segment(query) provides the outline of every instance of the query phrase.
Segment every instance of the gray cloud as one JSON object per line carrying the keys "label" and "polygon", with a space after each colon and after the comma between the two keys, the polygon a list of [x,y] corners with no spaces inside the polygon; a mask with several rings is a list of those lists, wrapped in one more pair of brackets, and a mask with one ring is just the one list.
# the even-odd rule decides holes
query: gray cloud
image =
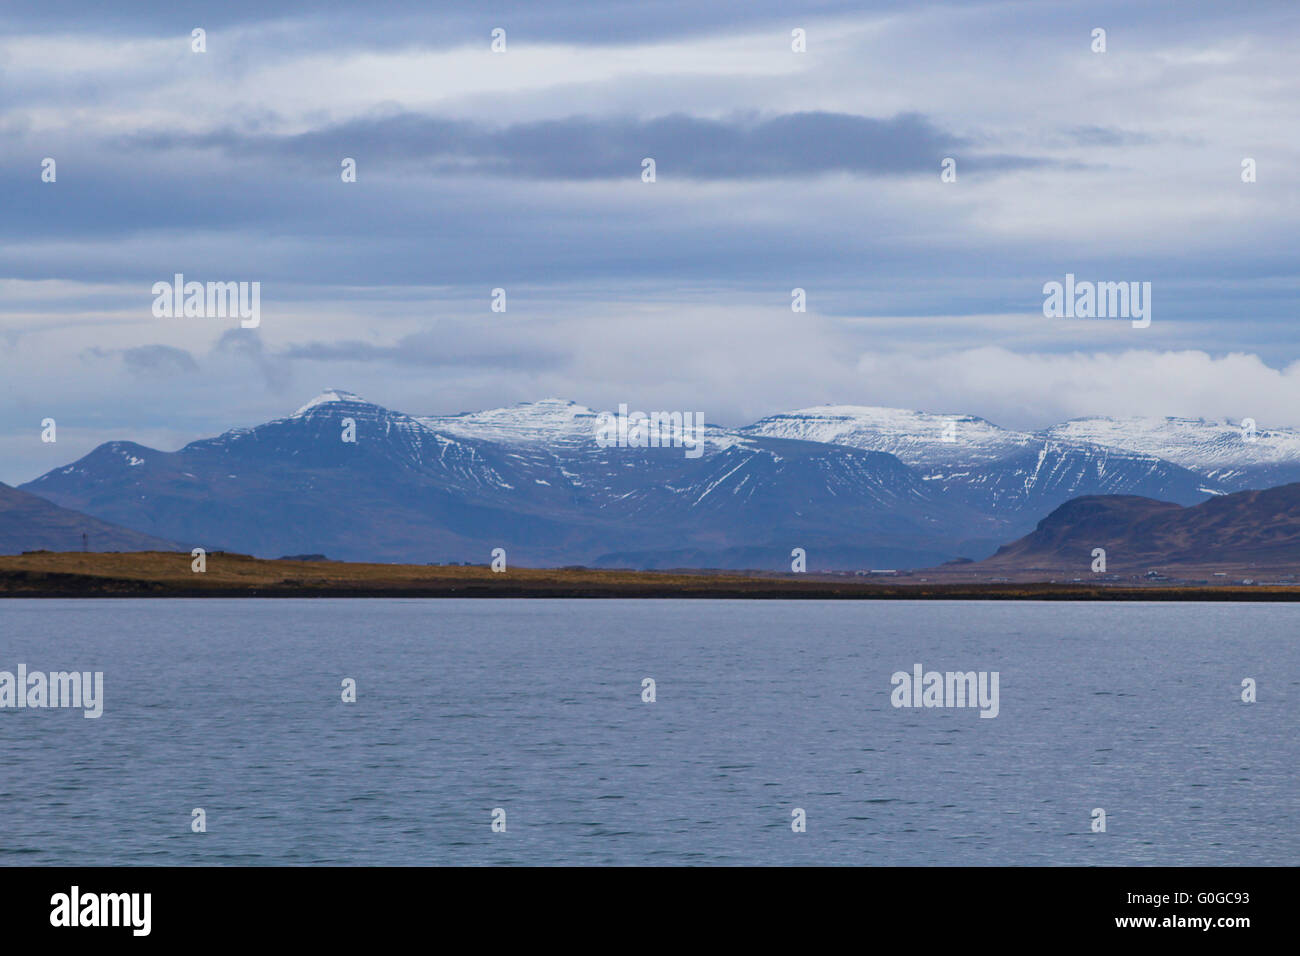
{"label": "gray cloud", "polygon": [[256,367],[268,391],[276,395],[285,395],[293,382],[292,366],[280,357],[270,353],[266,348],[259,334],[252,330],[230,329],[222,334],[213,347],[212,354],[219,357],[230,357]]}
{"label": "gray cloud", "polygon": [[434,368],[491,368],[533,371],[556,369],[569,363],[569,358],[566,354],[547,348],[537,341],[521,347],[502,346],[479,340],[475,334],[448,323],[438,333],[428,332],[405,336],[392,346],[386,346],[357,341],[311,342],[292,345],[276,353],[282,359],[326,362],[387,363]]}
{"label": "gray cloud", "polygon": [[[489,0],[468,4],[460,0],[393,0],[360,6],[353,0],[315,0],[306,11],[301,0],[137,0],[127,4],[105,4],[96,0],[44,0],[38,5],[14,5],[0,16],[0,26],[55,32],[72,22],[81,29],[138,35],[188,34],[191,25],[201,25],[217,36],[225,29],[291,22],[301,41],[317,47],[361,43],[389,47],[408,46],[414,38],[436,38],[442,42],[484,41],[494,26],[507,27],[514,44],[542,41],[637,43],[650,39],[743,28],[765,23],[784,27],[790,16],[789,4],[778,0],[749,0],[742,4],[702,4],[692,0],[553,0]],[[797,11],[802,18],[896,11],[912,5],[915,0],[804,0]],[[978,5],[984,0],[936,0],[936,6],[958,7]]]}
{"label": "gray cloud", "polygon": [[198,365],[191,354],[185,350],[163,345],[148,345],[124,349],[121,354],[128,371],[137,376],[160,376],[164,377],[198,371]]}
{"label": "gray cloud", "polygon": [[[439,171],[537,179],[634,179],[640,176],[642,158],[654,157],[660,177],[720,180],[810,176],[836,172],[866,175],[933,175],[941,158],[971,144],[969,140],[939,128],[923,115],[908,112],[884,119],[832,112],[802,112],[773,116],[737,116],[721,120],[678,114],[648,120],[578,117],[517,124],[501,128],[410,113],[357,120],[294,136],[275,137],[224,130],[195,136],[153,132],[133,135],[124,142],[135,149],[221,149],[230,153],[284,156],[315,164],[342,156],[353,156],[359,163],[404,164],[423,162]],[[977,154],[963,158],[963,171],[1006,170],[1046,164],[1034,157]]]}
{"label": "gray cloud", "polygon": [[1067,129],[1064,134],[1067,141],[1084,146],[1117,146],[1142,145],[1152,142],[1152,137],[1144,133],[1094,125],[1086,125]]}
{"label": "gray cloud", "polygon": [[[1197,385],[1198,365],[1161,366],[1162,349],[1253,354],[1279,370],[1295,360],[1298,221],[1288,172],[1295,164],[1294,0],[1252,3],[1249,16],[1222,2],[957,3],[854,0],[701,4],[694,0],[485,0],[481,3],[320,1],[307,12],[297,0],[47,0],[0,10],[0,131],[0,443],[0,466],[17,479],[48,469],[51,449],[30,441],[33,414],[112,425],[103,436],[199,435],[280,415],[302,403],[299,381],[334,381],[408,410],[464,410],[559,394],[599,403],[672,390],[680,401],[744,418],[812,401],[942,404],[995,418],[1056,403],[1071,414],[1145,406],[1167,391],[1171,411],[1194,413],[1234,394],[1262,421],[1290,405],[1251,390],[1260,368],[1232,361],[1202,383],[1205,399],[1162,383]],[[1041,286],[1070,272],[1082,278],[1152,281],[1156,322],[1141,335],[1109,325],[1044,325]],[[150,285],[179,271],[200,280],[263,282],[262,331],[153,320]],[[1093,384],[1087,355],[1148,349],[1151,383],[1140,360]],[[1077,375],[1058,362],[986,361],[983,345],[1083,358]],[[509,30],[510,54],[495,58],[486,48],[493,26]],[[489,289],[509,288],[508,316],[487,313]],[[808,55],[788,52],[791,27],[809,28]],[[659,186],[639,184],[641,157],[657,159]],[[1091,54],[1089,29],[1107,27],[1111,52]],[[206,27],[210,52],[191,56],[188,31]],[[939,159],[957,157],[960,180],[940,183]],[[792,287],[807,288],[809,315],[790,313]],[[359,160],[358,183],[340,182],[340,157]],[[58,157],[58,184],[39,180],[43,156]],[[1242,183],[1238,163],[1258,158],[1259,182]],[[190,357],[203,387],[176,387]],[[868,349],[886,358],[858,369],[853,358]],[[967,358],[924,364],[933,350]]]}

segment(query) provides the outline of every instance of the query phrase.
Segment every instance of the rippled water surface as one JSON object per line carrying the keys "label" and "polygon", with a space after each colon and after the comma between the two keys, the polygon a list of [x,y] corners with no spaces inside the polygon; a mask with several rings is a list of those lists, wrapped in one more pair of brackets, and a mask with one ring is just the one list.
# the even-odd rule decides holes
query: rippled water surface
{"label": "rippled water surface", "polygon": [[[105,715],[93,721],[67,710],[0,710],[0,863],[157,864],[1178,864],[1300,864],[1300,640],[1300,609],[1288,605],[888,602],[412,600],[8,601],[0,601],[0,669],[104,671]],[[998,671],[1000,714],[983,720],[975,709],[895,709],[889,677],[920,662],[927,670]],[[1105,808],[1108,832],[1091,833],[1091,811]],[[1239,699],[1246,676],[1258,682],[1258,703]],[[358,702],[341,702],[342,679],[356,679]],[[191,810],[206,810],[207,833],[191,833]],[[807,833],[791,832],[791,809],[806,810]],[[491,831],[492,810],[506,810],[506,833]],[[640,699],[646,676],[656,681],[656,702]]]}

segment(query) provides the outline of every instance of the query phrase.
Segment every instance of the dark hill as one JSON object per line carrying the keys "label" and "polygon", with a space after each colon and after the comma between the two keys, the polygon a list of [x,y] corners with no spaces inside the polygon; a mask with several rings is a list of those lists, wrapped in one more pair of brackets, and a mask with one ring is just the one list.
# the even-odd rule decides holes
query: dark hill
{"label": "dark hill", "polygon": [[147,551],[182,550],[178,544],[112,524],[57,505],[34,495],[0,483],[0,554],[15,554],[32,550],[79,551],[85,546],[92,551]]}
{"label": "dark hill", "polygon": [[1054,510],[1028,535],[1003,547],[979,566],[990,569],[1060,568],[1078,570],[1090,567],[1093,548],[1106,549],[1108,570],[1131,570],[1155,566],[1224,567],[1252,565],[1276,569],[1300,568],[1300,482],[1269,489],[1245,491],[1213,498],[1189,507],[1136,496],[1090,496],[1073,499]]}

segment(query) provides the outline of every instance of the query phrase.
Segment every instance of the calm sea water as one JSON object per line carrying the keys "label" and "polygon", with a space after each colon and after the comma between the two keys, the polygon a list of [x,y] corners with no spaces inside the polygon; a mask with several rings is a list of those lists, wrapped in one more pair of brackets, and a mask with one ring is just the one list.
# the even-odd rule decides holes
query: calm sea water
{"label": "calm sea water", "polygon": [[[1284,605],[859,602],[404,600],[19,601],[0,601],[0,670],[103,670],[105,715],[89,721],[78,711],[0,710],[0,864],[1300,864],[1300,639],[1300,608]],[[896,709],[890,705],[890,676],[919,662],[927,669],[999,671],[1000,715],[982,720],[975,709]],[[1258,703],[1239,700],[1244,677],[1258,681]],[[1105,808],[1108,832],[1091,833],[1091,810]],[[341,702],[342,679],[356,679],[358,702]],[[207,833],[191,833],[191,810],[206,810]],[[791,832],[791,810],[806,810],[807,832]],[[506,833],[491,831],[492,810],[506,810]],[[656,680],[656,702],[640,699],[645,676]]]}

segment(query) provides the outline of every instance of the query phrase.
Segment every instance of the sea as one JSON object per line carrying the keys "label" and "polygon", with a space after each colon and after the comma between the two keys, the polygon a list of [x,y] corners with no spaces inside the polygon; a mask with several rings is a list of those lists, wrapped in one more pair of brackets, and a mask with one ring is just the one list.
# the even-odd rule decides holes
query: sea
{"label": "sea", "polygon": [[[0,600],[0,672],[102,672],[101,717],[76,707],[0,707],[0,864],[167,865],[1288,865],[1300,864],[1300,608],[1290,604],[755,600],[357,599]],[[950,695],[946,673],[982,675],[997,708]],[[926,707],[915,672],[943,679]]]}

